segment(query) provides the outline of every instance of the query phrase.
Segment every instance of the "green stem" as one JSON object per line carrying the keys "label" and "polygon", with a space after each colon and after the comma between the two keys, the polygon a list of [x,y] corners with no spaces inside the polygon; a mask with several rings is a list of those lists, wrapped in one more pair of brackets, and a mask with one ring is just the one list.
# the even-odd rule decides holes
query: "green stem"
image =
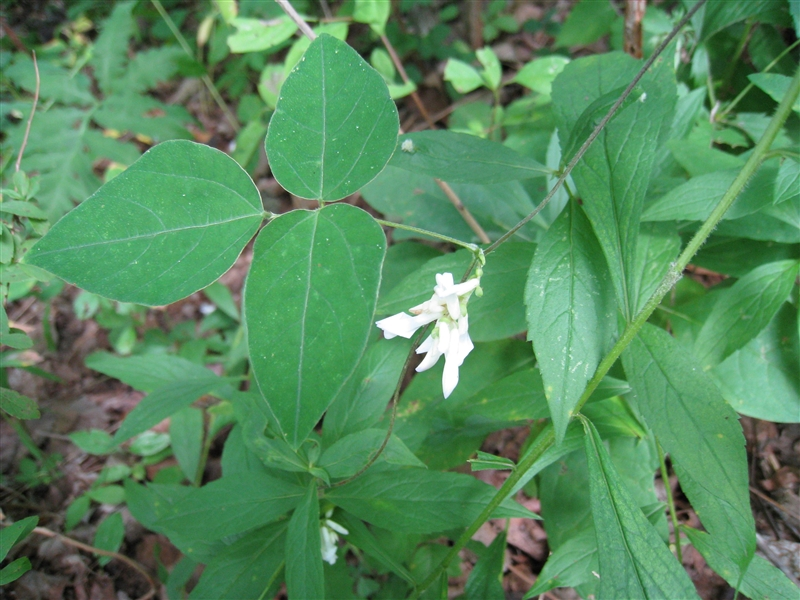
{"label": "green stem", "polygon": [[454,238],[441,234],[412,226],[401,224],[375,218],[376,222],[384,226],[405,230],[430,237],[462,247],[477,255],[481,252],[480,247],[475,244],[464,242]]}
{"label": "green stem", "polygon": [[[633,339],[670,289],[680,279],[682,272],[713,230],[763,161],[770,147],[792,110],[792,106],[800,93],[800,69],[799,67],[788,89],[764,133],[741,171],[710,215],[669,270],[656,290],[643,308],[627,326],[610,352],[604,357],[581,397],[572,414],[578,413],[620,355]],[[434,581],[478,529],[491,512],[484,511],[459,539],[444,559],[415,591],[417,597]],[[551,423],[534,443],[540,456],[555,440]],[[509,479],[517,480],[523,476],[535,460],[523,460]],[[504,484],[498,491],[489,506],[496,508],[504,499],[511,488]],[[546,432],[548,440],[543,439]],[[539,440],[543,443],[539,449]]]}
{"label": "green stem", "polygon": [[664,484],[670,516],[673,527],[675,538],[675,545],[678,562],[682,564],[682,551],[681,547],[679,526],[672,491],[670,486],[668,470],[666,465],[664,452],[658,440],[656,440],[656,448],[657,448],[662,480]]}
{"label": "green stem", "polygon": [[[208,91],[229,122],[234,131],[238,133],[241,130],[238,122],[219,93],[211,78],[206,74],[201,78]],[[190,47],[181,33],[164,8],[159,0],[150,0],[171,31],[186,54],[193,59],[195,58]]]}
{"label": "green stem", "polygon": [[464,531],[441,562],[415,590],[413,597],[417,598],[435,581],[462,549],[472,538],[484,522],[488,520],[495,511],[511,492],[522,477],[554,442],[555,438],[554,430],[552,423],[548,423],[535,440],[528,451],[508,477],[492,499],[470,526]]}
{"label": "green stem", "polygon": [[522,227],[537,215],[549,202],[567,178],[591,145],[613,117],[650,67],[663,52],[682,28],[705,3],[705,0],[699,0],[687,13],[664,40],[642,67],[637,74],[579,149],[559,177],[551,190],[538,206],[529,214],[486,249],[485,254],[491,253],[510,238]]}

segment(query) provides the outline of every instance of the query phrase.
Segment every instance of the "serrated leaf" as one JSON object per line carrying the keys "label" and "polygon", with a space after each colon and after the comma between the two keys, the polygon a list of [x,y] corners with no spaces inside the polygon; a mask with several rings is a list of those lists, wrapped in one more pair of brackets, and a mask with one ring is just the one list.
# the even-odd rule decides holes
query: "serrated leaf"
{"label": "serrated leaf", "polygon": [[800,262],[793,260],[787,260],[760,266],[736,282],[733,286],[722,293],[700,331],[694,345],[694,353],[698,358],[703,370],[707,370],[719,363],[753,339],[772,319],[780,307],[788,298],[800,268]]}
{"label": "serrated leaf", "polygon": [[350,205],[331,205],[316,211],[294,211],[273,220],[259,235],[254,248],[253,260],[244,291],[244,311],[251,360],[256,382],[275,420],[274,426],[281,431],[293,448],[299,447],[338,393],[353,375],[363,353],[371,329],[386,242],[382,229],[367,213]]}
{"label": "serrated leaf", "polygon": [[453,183],[468,183],[491,184],[512,180],[525,179],[544,176],[549,170],[535,160],[520,154],[505,145],[471,135],[443,130],[411,133],[401,136],[398,141],[398,147],[389,164],[394,167],[417,173],[423,173]]}
{"label": "serrated leaf", "polygon": [[727,556],[727,548],[721,547],[711,535],[689,527],[683,526],[682,530],[687,536],[692,544],[703,557],[711,568],[720,575],[733,587],[752,600],[796,600],[798,591],[797,587],[777,568],[761,556],[755,556],[742,577],[740,568]]}
{"label": "serrated leaf", "polygon": [[223,477],[197,489],[192,489],[166,509],[163,515],[158,515],[155,522],[159,527],[178,532],[187,537],[208,540],[216,540],[276,521],[280,516],[296,507],[300,503],[306,492],[304,488],[267,474],[247,472]]}
{"label": "serrated leaf", "polygon": [[249,176],[228,155],[209,147],[182,140],[157,145],[54,226],[25,257],[27,262],[51,272],[85,289],[116,300],[149,305],[163,305],[173,302],[209,285],[229,268],[261,223],[263,213],[260,196]]}
{"label": "serrated leaf", "polygon": [[[38,63],[40,86],[40,100],[45,99],[67,104],[86,106],[92,105],[95,101],[90,89],[91,83],[88,77],[83,73],[76,73],[72,75],[69,70],[60,67],[46,60],[39,58]],[[32,60],[26,53],[15,53],[11,64],[4,67],[3,72],[4,76],[9,78],[14,84],[33,94],[36,88],[36,75]]]}
{"label": "serrated leaf", "polygon": [[324,579],[321,549],[320,512],[316,482],[308,487],[308,489],[299,505],[295,510],[288,524],[286,540],[286,555],[289,559],[286,564],[286,582],[288,595],[293,598],[325,598]]}
{"label": "serrated leaf", "polygon": [[[370,470],[350,483],[327,491],[325,498],[349,512],[377,526],[405,533],[432,533],[465,527],[471,523],[494,495],[495,491],[492,487],[470,476],[448,472],[439,472],[416,468],[405,468],[388,470]],[[493,517],[520,517],[535,518],[534,514],[509,499],[498,508]]]}
{"label": "serrated leaf", "polygon": [[749,501],[747,460],[744,445],[744,437],[735,412],[723,399],[710,378],[699,369],[683,347],[666,332],[646,323],[622,356],[624,368],[636,396],[639,409],[665,451],[669,454],[684,491],[707,531],[725,544],[733,561],[743,567],[749,563],[755,550],[755,529]]}
{"label": "serrated leaf", "polygon": [[[578,164],[572,174],[583,202],[583,208],[592,224],[608,263],[620,310],[629,321],[633,316],[636,300],[630,287],[630,280],[634,269],[640,218],[648,182],[662,138],[669,132],[676,100],[674,73],[665,61],[660,61],[650,69],[639,83],[644,93],[630,96],[634,101],[618,113],[606,127]],[[557,113],[563,149],[568,137],[574,134],[583,113],[597,99],[627,84],[639,69],[639,63],[627,56],[615,53],[576,59],[566,66],[553,85],[553,102]]]}
{"label": "serrated leaf", "polygon": [[[122,516],[120,512],[114,512],[103,520],[97,528],[94,539],[94,546],[99,549],[114,552],[118,551],[124,538],[125,532]],[[105,567],[111,560],[110,556],[97,555],[98,564]]]}
{"label": "serrated leaf", "polygon": [[[38,419],[41,415],[37,405],[36,401],[8,388],[0,387],[0,408],[13,417],[21,419]],[[9,334],[3,336],[3,343],[6,344],[6,338]]]}
{"label": "serrated leaf", "polygon": [[589,470],[590,498],[598,547],[603,550],[599,553],[600,592],[598,596],[604,598],[696,598],[697,594],[691,580],[626,490],[597,431],[589,421],[584,421],[585,435],[585,449]]}
{"label": "serrated leaf", "polygon": [[504,556],[506,548],[506,530],[498,534],[475,565],[470,574],[465,587],[465,596],[467,600],[505,600],[506,596],[502,584],[502,580],[504,564]]}
{"label": "serrated leaf", "polygon": [[532,341],[544,382],[545,393],[559,443],[563,440],[572,412],[607,348],[616,329],[613,289],[610,285],[599,245],[589,222],[575,201],[569,203],[547,232],[538,247],[529,271],[525,293],[528,327],[528,339]]}
{"label": "serrated leaf", "polygon": [[103,23],[101,27],[101,32],[93,46],[90,63],[94,68],[94,75],[98,82],[100,88],[105,94],[109,94],[115,90],[115,86],[124,75],[124,69],[127,58],[128,42],[134,31],[135,24],[132,15],[135,2],[120,2],[115,4],[112,13]]}
{"label": "serrated leaf", "polygon": [[285,541],[287,524],[282,522],[263,527],[246,534],[224,549],[205,566],[200,580],[190,594],[190,599],[203,600],[209,598],[263,598],[270,597],[270,592],[280,583],[280,576],[285,560]]}
{"label": "serrated leaf", "polygon": [[399,124],[397,111],[382,77],[347,44],[327,34],[321,34],[309,47],[301,60],[284,82],[269,128],[266,140],[266,150],[274,176],[281,185],[291,193],[301,197],[328,201],[340,199],[354,192],[373,179],[385,166],[395,149]]}

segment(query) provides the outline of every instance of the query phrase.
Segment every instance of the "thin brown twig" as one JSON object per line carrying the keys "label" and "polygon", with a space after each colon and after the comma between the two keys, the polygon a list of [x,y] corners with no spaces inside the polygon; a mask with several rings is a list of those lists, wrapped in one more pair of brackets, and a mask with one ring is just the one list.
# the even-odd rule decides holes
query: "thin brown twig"
{"label": "thin brown twig", "polygon": [[142,575],[146,580],[151,589],[144,595],[137,600],[148,600],[154,597],[157,591],[158,586],[153,578],[141,564],[126,556],[115,552],[94,547],[48,529],[43,527],[35,527],[32,532],[47,537],[53,538],[84,551],[105,556],[122,561]]}
{"label": "thin brown twig", "polygon": [[750,486],[749,489],[751,493],[752,493],[764,501],[770,504],[784,514],[791,517],[800,522],[800,515],[796,514],[784,506],[774,500],[754,487]]}
{"label": "thin brown twig", "polygon": [[458,196],[447,183],[437,178],[433,179],[461,215],[464,220],[472,230],[478,237],[481,243],[490,244],[491,240],[463,203]]}
{"label": "thin brown twig", "polygon": [[[389,54],[392,61],[405,84],[409,84],[410,80],[395,49],[388,38],[385,34],[381,34],[381,39]],[[435,129],[435,124],[415,89],[410,94],[418,109],[425,120],[429,128]]]}
{"label": "thin brown twig", "polygon": [[317,35],[306,22],[297,12],[292,6],[288,0],[274,0],[297,25],[301,32],[312,41],[316,40]]}
{"label": "thin brown twig", "polygon": [[36,83],[32,107],[26,126],[25,132],[17,159],[15,165],[15,172],[19,172],[22,159],[28,140],[33,119],[38,102],[40,89],[40,78],[37,60],[35,51],[32,51],[32,56],[35,74]]}

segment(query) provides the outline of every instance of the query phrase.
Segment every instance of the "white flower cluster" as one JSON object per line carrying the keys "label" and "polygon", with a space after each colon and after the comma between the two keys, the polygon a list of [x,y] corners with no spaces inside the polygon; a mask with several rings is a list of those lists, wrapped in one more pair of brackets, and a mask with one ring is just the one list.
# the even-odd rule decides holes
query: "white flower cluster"
{"label": "white flower cluster", "polygon": [[338,534],[346,535],[350,532],[345,528],[330,519],[333,512],[333,508],[327,511],[320,527],[322,560],[333,566],[337,560],[337,543],[339,538]]}
{"label": "white flower cluster", "polygon": [[467,303],[474,290],[479,289],[480,279],[477,277],[455,285],[452,273],[436,274],[436,285],[431,299],[408,310],[412,314],[400,313],[379,321],[375,324],[383,330],[387,340],[397,336],[409,338],[421,327],[436,320],[436,325],[433,331],[416,350],[417,354],[427,353],[420,365],[416,368],[417,372],[425,371],[437,363],[440,356],[445,355],[445,364],[442,380],[443,394],[446,399],[457,385],[459,378],[459,368],[468,354],[474,347],[468,333]]}

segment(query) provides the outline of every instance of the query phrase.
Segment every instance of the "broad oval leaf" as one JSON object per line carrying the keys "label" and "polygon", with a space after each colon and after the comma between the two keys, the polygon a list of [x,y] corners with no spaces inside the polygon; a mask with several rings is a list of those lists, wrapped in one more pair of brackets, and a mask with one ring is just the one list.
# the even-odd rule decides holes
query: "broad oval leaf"
{"label": "broad oval leaf", "polygon": [[356,191],[375,177],[385,166],[395,149],[399,127],[398,114],[383,78],[347,44],[327,34],[321,34],[310,46],[284,83],[267,133],[266,150],[274,176],[283,187],[296,196],[327,201],[340,199]]}
{"label": "broad oval leaf", "polygon": [[244,294],[244,308],[251,362],[256,382],[275,420],[275,425],[294,449],[299,446],[352,375],[364,351],[373,320],[386,242],[382,229],[369,214],[350,205],[331,205],[316,211],[294,211],[273,220],[258,236]]}
{"label": "broad oval leaf", "polygon": [[163,305],[179,300],[210,284],[230,268],[261,222],[263,213],[259,192],[246,172],[226,154],[204,145],[179,140],[159,144],[58,222],[26,256],[25,261],[48,271],[84,289],[115,300],[150,305]]}

